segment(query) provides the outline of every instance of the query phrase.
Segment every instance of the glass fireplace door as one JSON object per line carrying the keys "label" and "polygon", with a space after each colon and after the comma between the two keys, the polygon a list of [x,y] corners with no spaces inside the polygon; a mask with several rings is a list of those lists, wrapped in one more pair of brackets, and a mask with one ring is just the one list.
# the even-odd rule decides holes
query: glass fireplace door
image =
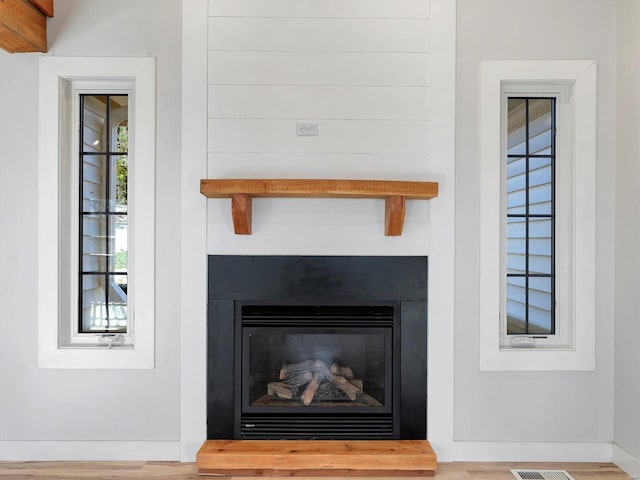
{"label": "glass fireplace door", "polygon": [[247,412],[262,412],[274,410],[302,413],[320,409],[325,412],[337,412],[348,409],[382,412],[389,412],[391,408],[392,363],[391,340],[392,328],[331,328],[243,327],[242,394],[243,410]]}

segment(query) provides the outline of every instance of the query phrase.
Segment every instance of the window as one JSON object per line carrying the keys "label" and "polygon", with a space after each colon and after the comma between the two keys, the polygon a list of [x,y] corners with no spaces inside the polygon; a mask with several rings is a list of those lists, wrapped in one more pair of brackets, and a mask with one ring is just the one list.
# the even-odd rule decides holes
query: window
{"label": "window", "polygon": [[481,241],[480,350],[481,370],[586,370],[595,368],[595,200],[595,63],[591,61],[497,61],[482,63],[481,106]]}
{"label": "window", "polygon": [[154,368],[154,265],[155,61],[149,58],[98,58],[42,57],[40,61],[39,236],[39,285],[38,296],[39,366],[46,368]]}
{"label": "window", "polygon": [[506,301],[504,330],[515,342],[519,339],[529,340],[555,334],[555,267],[554,250],[555,211],[554,190],[556,111],[554,97],[523,97],[506,94],[505,185],[506,226],[503,230],[506,260]]}
{"label": "window", "polygon": [[80,208],[79,215],[79,245],[78,334],[103,334],[102,338],[111,340],[123,338],[111,334],[128,334],[127,294],[128,212],[128,98],[128,94],[79,94],[80,119],[78,164],[79,168],[79,179],[78,184]]}
{"label": "window", "polygon": [[567,349],[573,348],[573,306],[571,300],[573,257],[571,244],[573,215],[572,185],[574,124],[572,102],[573,86],[565,83],[546,82],[542,84],[504,81],[501,86],[501,187],[500,264],[501,268],[500,303],[500,348],[525,347]]}

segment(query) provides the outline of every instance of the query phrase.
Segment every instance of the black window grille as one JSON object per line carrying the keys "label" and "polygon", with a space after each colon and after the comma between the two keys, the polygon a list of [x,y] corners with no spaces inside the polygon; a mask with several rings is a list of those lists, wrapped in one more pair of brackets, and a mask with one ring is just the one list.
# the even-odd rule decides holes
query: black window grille
{"label": "black window grille", "polygon": [[555,180],[556,156],[556,98],[512,96],[507,98],[506,195],[506,294],[507,334],[550,335],[555,333]]}
{"label": "black window grille", "polygon": [[95,95],[80,95],[79,159],[79,270],[78,333],[126,333],[128,328],[127,307],[128,269],[127,231],[128,221],[128,95]]}

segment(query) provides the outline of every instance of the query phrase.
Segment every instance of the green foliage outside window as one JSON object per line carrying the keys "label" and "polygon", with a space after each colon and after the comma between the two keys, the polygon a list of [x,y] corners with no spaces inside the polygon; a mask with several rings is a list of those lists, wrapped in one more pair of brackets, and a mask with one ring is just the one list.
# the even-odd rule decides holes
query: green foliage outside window
{"label": "green foliage outside window", "polygon": [[[117,158],[116,163],[116,200],[118,205],[127,205],[128,191],[128,155],[124,155]],[[128,153],[128,126],[124,125],[117,128],[117,151],[125,154]]]}

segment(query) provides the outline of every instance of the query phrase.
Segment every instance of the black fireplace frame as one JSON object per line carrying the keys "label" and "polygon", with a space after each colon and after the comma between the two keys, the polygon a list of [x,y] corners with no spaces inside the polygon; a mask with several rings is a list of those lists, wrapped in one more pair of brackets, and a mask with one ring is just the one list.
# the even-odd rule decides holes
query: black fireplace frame
{"label": "black fireplace frame", "polygon": [[[265,305],[395,305],[393,345],[394,358],[399,376],[392,392],[393,430],[383,438],[406,439],[426,439],[427,393],[427,258],[412,256],[259,256],[211,255],[208,259],[208,344],[207,385],[207,439],[245,439],[240,428],[240,407],[242,403],[238,393],[240,387],[237,344],[236,340],[243,333],[239,326],[238,313],[242,305],[252,304]],[[350,437],[342,435],[335,438],[363,439],[359,433]]]}

